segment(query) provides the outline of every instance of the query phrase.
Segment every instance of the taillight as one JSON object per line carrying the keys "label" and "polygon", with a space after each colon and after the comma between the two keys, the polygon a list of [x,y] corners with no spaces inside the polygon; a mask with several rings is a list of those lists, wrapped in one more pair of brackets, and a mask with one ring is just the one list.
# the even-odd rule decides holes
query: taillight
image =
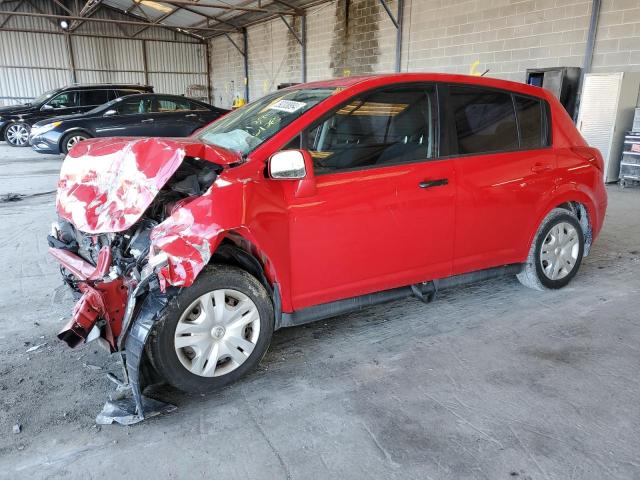
{"label": "taillight", "polygon": [[601,173],[604,169],[604,161],[600,152],[597,148],[579,146],[575,146],[570,149],[578,155],[593,164]]}

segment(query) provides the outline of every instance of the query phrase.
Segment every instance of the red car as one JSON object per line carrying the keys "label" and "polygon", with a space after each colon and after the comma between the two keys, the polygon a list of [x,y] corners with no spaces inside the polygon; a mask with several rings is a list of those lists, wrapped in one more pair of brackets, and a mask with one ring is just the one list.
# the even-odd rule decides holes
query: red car
{"label": "red car", "polygon": [[188,139],[91,139],[74,146],[62,165],[57,201],[60,220],[49,238],[52,255],[60,262],[64,279],[80,297],[73,316],[59,336],[72,347],[96,338],[114,352],[124,351],[138,419],[145,415],[141,388],[159,378],[187,392],[208,392],[234,381],[256,366],[267,350],[274,330],[344,313],[370,305],[412,295],[429,302],[439,289],[496,275],[515,274],[524,285],[539,289],[564,287],[575,275],[602,227],[607,203],[601,153],[587,145],[556,98],[547,91],[522,84],[486,78],[436,74],[395,74],[342,79],[298,85],[269,95],[223,117]]}

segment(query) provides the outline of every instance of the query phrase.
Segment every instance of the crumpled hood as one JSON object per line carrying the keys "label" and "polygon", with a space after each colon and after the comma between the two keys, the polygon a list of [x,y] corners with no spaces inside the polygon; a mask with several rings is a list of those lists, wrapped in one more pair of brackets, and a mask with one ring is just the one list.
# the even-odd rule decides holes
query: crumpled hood
{"label": "crumpled hood", "polygon": [[160,190],[177,170],[186,157],[196,157],[223,166],[241,162],[240,154],[222,148],[198,142],[191,139],[155,138],[105,138],[86,140],[76,145],[65,158],[61,170],[56,203],[58,214],[75,225],[80,231],[93,234],[98,233],[120,232],[128,229],[142,216]]}

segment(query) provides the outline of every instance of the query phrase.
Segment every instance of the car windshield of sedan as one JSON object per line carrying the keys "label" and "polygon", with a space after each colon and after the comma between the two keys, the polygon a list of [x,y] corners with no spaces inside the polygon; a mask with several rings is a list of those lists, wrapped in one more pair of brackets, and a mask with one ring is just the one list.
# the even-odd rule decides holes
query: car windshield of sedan
{"label": "car windshield of sedan", "polygon": [[199,133],[196,138],[206,143],[212,144],[238,152],[244,155],[248,154],[300,116],[333,94],[336,89],[317,88],[319,89],[301,89],[276,92],[224,116]]}

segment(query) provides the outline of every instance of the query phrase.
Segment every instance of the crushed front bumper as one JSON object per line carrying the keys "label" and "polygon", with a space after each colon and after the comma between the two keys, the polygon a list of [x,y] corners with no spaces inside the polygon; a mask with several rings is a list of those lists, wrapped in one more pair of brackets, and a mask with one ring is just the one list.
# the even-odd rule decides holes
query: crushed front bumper
{"label": "crushed front bumper", "polygon": [[121,277],[113,279],[107,275],[111,264],[111,253],[108,247],[103,247],[100,251],[97,264],[95,267],[77,255],[67,250],[51,247],[48,251],[61,265],[77,279],[76,285],[82,295],[74,308],[72,317],[62,330],[58,334],[58,338],[62,340],[73,349],[84,342],[95,327],[99,327],[102,333],[101,337],[107,341],[112,352],[117,351],[117,339],[121,332],[123,319],[128,296],[128,288]]}
{"label": "crushed front bumper", "polygon": [[129,425],[140,422],[146,418],[175,410],[175,406],[143,396],[145,380],[142,372],[142,366],[144,359],[144,348],[148,336],[160,313],[167,304],[169,296],[156,290],[150,291],[141,303],[134,320],[133,313],[137,295],[142,291],[140,287],[148,285],[148,279],[143,280],[134,287],[129,295],[130,285],[126,284],[122,277],[111,278],[109,274],[112,262],[110,247],[102,247],[95,267],[76,254],[62,248],[50,247],[50,254],[74,277],[77,289],[81,292],[81,296],[74,308],[72,317],[57,336],[73,349],[84,342],[98,329],[101,337],[108,345],[111,352],[126,351],[126,356],[121,355],[125,377],[124,381],[116,381],[118,387],[96,418],[96,422],[100,424],[118,423],[124,425]]}

